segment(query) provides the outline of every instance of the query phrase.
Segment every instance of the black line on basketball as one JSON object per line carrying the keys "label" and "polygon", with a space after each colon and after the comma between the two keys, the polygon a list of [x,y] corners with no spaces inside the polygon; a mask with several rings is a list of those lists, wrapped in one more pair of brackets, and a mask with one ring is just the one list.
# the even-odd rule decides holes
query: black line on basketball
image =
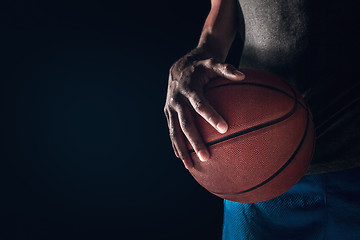
{"label": "black line on basketball", "polygon": [[[282,116],[276,119],[263,123],[254,126],[243,130],[238,132],[233,133],[224,137],[211,141],[205,144],[208,147],[227,140],[246,134],[278,123],[288,118],[296,111],[297,105],[298,104],[300,104],[306,111],[307,109],[297,100],[295,91],[290,87],[290,88],[293,93],[295,97],[293,97],[289,94],[279,89],[266,85],[254,83],[228,83],[230,84],[226,84],[215,86],[217,87],[209,88],[210,89],[211,89],[223,86],[238,85],[252,85],[254,86],[267,88],[284,94],[294,100],[294,106],[289,112]],[[190,155],[191,154],[195,152],[194,149],[189,149],[188,151]]]}
{"label": "black line on basketball", "polygon": [[[291,156],[280,169],[279,169],[271,176],[262,182],[246,190],[240,191],[241,192],[229,193],[223,193],[215,192],[208,190],[210,192],[214,194],[223,195],[237,195],[249,192],[258,188],[264,185],[273,179],[278,175],[290,164],[297,154],[306,138],[309,126],[309,110],[302,105],[301,104],[296,98],[296,94],[293,88],[291,86],[290,88],[293,93],[295,97],[292,97],[287,93],[279,89],[271,87],[266,85],[258,84],[252,84],[254,83],[248,85],[254,85],[264,87],[266,87],[273,90],[281,92],[295,100],[294,101],[294,106],[292,110],[288,113],[281,117],[280,118],[285,118],[280,121],[275,122],[271,121],[270,120],[271,124],[256,129],[252,129],[255,127],[249,128],[253,131],[272,125],[273,125],[282,121],[289,117],[296,111],[297,107],[298,104],[302,106],[306,112],[307,114],[307,118],[306,125],[303,136],[300,142],[294,152]],[[243,130],[237,133],[245,134]],[[235,133],[230,135],[229,136],[235,135],[236,133]],[[190,151],[194,153],[194,150]],[[232,84],[226,84],[229,85],[234,85]],[[245,133],[250,132],[249,130]],[[275,121],[279,119],[278,117]],[[222,85],[217,86],[218,87]]]}
{"label": "black line on basketball", "polygon": [[[293,99],[296,99],[296,95],[294,91],[291,86],[286,82],[285,82],[289,87],[294,94],[295,97],[292,96],[288,93],[282,90],[268,85],[256,83],[244,82],[236,82],[232,83],[228,83],[215,86],[207,88],[207,90],[211,90],[220,87],[238,85],[249,85],[261,87],[267,88],[281,93]],[[302,108],[306,109],[306,108],[302,103],[298,101]]]}
{"label": "black line on basketball", "polygon": [[246,193],[256,189],[264,185],[268,182],[270,181],[283,171],[292,161],[295,157],[300,149],[307,135],[309,124],[309,112],[310,111],[306,110],[307,114],[307,121],[305,129],[304,134],[298,146],[292,155],[284,165],[277,171],[271,176],[259,184],[253,187],[243,191],[234,193],[220,193],[209,191],[215,194],[222,195],[236,195]]}

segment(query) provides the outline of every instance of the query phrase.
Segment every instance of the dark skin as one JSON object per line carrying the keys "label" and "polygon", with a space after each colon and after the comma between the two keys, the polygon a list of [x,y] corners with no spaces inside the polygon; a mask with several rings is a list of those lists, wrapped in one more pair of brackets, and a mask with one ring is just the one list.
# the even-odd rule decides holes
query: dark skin
{"label": "dark skin", "polygon": [[223,63],[227,55],[237,30],[237,23],[236,2],[232,0],[211,0],[212,7],[204,25],[197,48],[196,48],[174,63],[170,70],[167,96],[164,111],[169,128],[170,137],[175,155],[182,160],[186,168],[191,168],[193,164],[187,148],[185,138],[187,138],[197,154],[202,161],[207,161],[211,156],[193,121],[190,111],[191,107],[220,133],[225,133],[228,128],[226,121],[216,112],[203,96],[203,88],[214,77],[221,76],[233,81],[241,81],[246,77],[232,65]]}
{"label": "dark skin", "polygon": [[[237,31],[240,32],[244,44],[239,68],[253,68],[268,71],[279,75],[294,85],[304,97],[311,108],[316,127],[328,121],[329,117],[336,113],[336,108],[331,104],[332,100],[345,94],[358,80],[354,59],[358,58],[355,53],[356,45],[355,22],[358,11],[346,0],[341,4],[337,1],[285,0],[211,0],[211,8],[204,25],[199,42],[197,47],[173,64],[170,70],[167,97],[164,109],[168,122],[171,140],[176,156],[182,159],[187,168],[192,167],[192,161],[187,149],[186,138],[190,143],[201,160],[206,161],[210,159],[209,153],[194,124],[189,110],[193,109],[222,134],[228,127],[224,120],[207,102],[202,93],[204,87],[213,77],[221,76],[233,81],[242,81],[245,76],[234,67],[224,62]],[[342,124],[340,116],[338,122],[334,120],[330,127],[338,126],[345,131],[338,130],[331,133],[332,128],[322,129],[317,130],[317,145],[314,157],[309,169],[311,173],[317,173],[345,168],[344,162],[336,166],[335,162],[345,158],[349,152],[355,152],[353,148],[349,148],[349,144],[340,145],[343,138],[352,143],[357,139],[349,140],[347,132],[351,132],[353,126],[346,130],[347,124]],[[342,149],[347,149],[347,153],[341,153]],[[222,132],[216,126],[223,126]],[[332,158],[338,151],[340,155]],[[335,136],[337,140],[334,146]]]}

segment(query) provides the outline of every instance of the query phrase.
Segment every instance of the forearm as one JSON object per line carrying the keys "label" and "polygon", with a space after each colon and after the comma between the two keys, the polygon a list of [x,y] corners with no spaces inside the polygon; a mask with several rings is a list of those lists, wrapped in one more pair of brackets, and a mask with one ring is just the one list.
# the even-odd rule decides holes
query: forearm
{"label": "forearm", "polygon": [[211,9],[204,24],[200,38],[197,48],[201,49],[205,49],[212,57],[218,60],[223,62],[225,60],[236,34],[238,26],[238,6],[236,0],[211,0]]}

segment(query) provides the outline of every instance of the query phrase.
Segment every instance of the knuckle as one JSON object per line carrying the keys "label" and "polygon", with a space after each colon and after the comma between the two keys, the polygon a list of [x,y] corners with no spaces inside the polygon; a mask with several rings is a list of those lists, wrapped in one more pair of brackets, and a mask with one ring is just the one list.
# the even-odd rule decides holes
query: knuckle
{"label": "knuckle", "polygon": [[215,63],[214,66],[214,68],[216,68],[222,72],[226,71],[226,65],[225,65],[221,63]]}
{"label": "knuckle", "polygon": [[191,91],[191,88],[189,83],[188,80],[187,81],[183,81],[179,84],[181,85],[179,86],[182,92],[187,92]]}
{"label": "knuckle", "polygon": [[203,148],[203,145],[200,141],[196,140],[197,141],[194,141],[193,145],[195,150],[197,151],[198,150]]}
{"label": "knuckle", "polygon": [[169,135],[172,141],[173,140],[177,138],[177,135],[175,131],[174,132],[174,128],[170,128],[169,131]]}
{"label": "knuckle", "polygon": [[207,119],[207,121],[211,123],[215,123],[216,122],[214,117],[213,116],[209,116]]}
{"label": "knuckle", "polygon": [[218,62],[214,59],[216,58],[212,58],[212,57],[208,59],[208,64],[211,66],[216,64]]}
{"label": "knuckle", "polygon": [[213,113],[208,116],[208,121],[210,122],[214,122],[212,123],[218,122],[218,117]]}
{"label": "knuckle", "polygon": [[[209,59],[203,60],[203,65],[209,68],[211,65],[211,61],[212,61],[210,57]],[[202,66],[201,64],[200,66]]]}
{"label": "knuckle", "polygon": [[184,84],[183,88],[182,89],[183,94],[189,98],[193,98],[192,97],[197,95],[197,88],[196,90],[195,86],[192,86],[195,84]]}
{"label": "knuckle", "polygon": [[185,158],[186,160],[186,155],[184,151],[180,150],[178,152],[180,158],[184,160]]}
{"label": "knuckle", "polygon": [[199,100],[199,95],[197,90],[192,88],[187,92],[188,94],[190,102],[192,99],[195,103],[198,98]]}
{"label": "knuckle", "polygon": [[196,101],[195,104],[194,108],[197,112],[201,112],[205,111],[205,105],[203,101]]}
{"label": "knuckle", "polygon": [[174,96],[170,98],[169,102],[170,106],[174,106],[173,107],[180,105],[180,94],[175,94]]}
{"label": "knuckle", "polygon": [[233,70],[231,66],[232,65],[226,64],[224,64],[223,67],[225,71],[232,71]]}
{"label": "knuckle", "polygon": [[235,69],[231,64],[224,64],[222,68],[224,72],[226,72],[233,73]]}
{"label": "knuckle", "polygon": [[183,119],[181,122],[182,129],[185,131],[189,132],[192,126],[191,120],[190,122],[188,119]]}

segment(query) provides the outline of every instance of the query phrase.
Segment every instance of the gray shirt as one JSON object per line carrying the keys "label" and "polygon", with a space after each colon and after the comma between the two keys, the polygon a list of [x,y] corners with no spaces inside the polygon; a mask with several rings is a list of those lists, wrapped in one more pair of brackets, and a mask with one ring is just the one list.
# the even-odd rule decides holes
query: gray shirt
{"label": "gray shirt", "polygon": [[360,166],[360,83],[355,64],[357,45],[356,36],[357,26],[356,15],[358,11],[351,1],[277,0],[239,0],[240,6],[240,26],[239,30],[244,44],[239,68],[248,67],[266,70],[278,74],[294,85],[304,96],[312,111],[316,129],[316,147],[311,166],[308,170],[307,174],[340,170]]}

